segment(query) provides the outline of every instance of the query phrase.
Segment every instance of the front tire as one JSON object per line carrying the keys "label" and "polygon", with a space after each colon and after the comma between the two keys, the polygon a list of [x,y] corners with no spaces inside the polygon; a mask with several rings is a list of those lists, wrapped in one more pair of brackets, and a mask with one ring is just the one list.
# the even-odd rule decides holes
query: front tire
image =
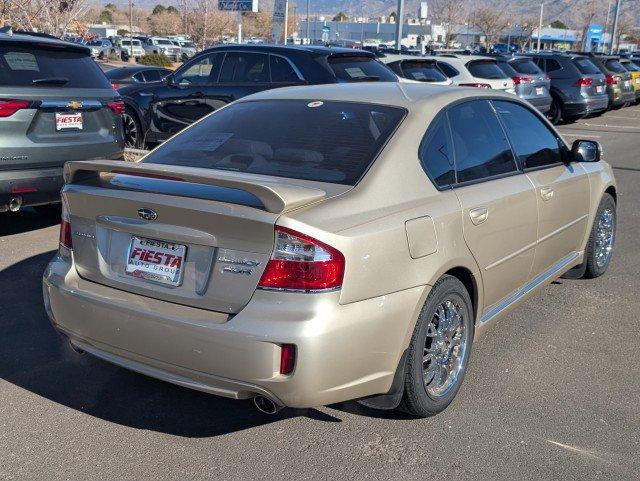
{"label": "front tire", "polygon": [[424,305],[413,333],[406,363],[403,399],[400,408],[413,416],[420,417],[432,416],[444,410],[454,399],[463,381],[469,359],[474,333],[474,322],[472,302],[469,293],[460,280],[452,276],[444,275],[433,287]]}
{"label": "front tire", "polygon": [[613,250],[615,243],[617,218],[615,201],[610,194],[605,193],[602,198],[598,208],[587,245],[585,256],[586,263],[585,278],[594,278],[602,276],[607,270],[611,260]]}

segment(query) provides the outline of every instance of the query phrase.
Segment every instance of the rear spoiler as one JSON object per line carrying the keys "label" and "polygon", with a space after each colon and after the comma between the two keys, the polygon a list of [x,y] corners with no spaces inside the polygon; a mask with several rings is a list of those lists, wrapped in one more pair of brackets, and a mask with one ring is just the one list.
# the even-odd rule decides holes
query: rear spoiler
{"label": "rear spoiler", "polygon": [[324,198],[328,195],[324,190],[285,183],[269,181],[258,175],[199,168],[153,164],[132,163],[120,161],[100,160],[91,161],[75,161],[67,162],[64,167],[64,177],[65,183],[79,182],[93,177],[101,173],[131,175],[225,187],[239,189],[254,195],[262,202],[268,212],[279,214]]}

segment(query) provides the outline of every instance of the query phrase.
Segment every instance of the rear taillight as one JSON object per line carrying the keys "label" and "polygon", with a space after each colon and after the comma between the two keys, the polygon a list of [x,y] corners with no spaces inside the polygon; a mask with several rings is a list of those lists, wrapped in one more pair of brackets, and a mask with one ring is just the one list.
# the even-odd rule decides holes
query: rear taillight
{"label": "rear taillight", "polygon": [[61,213],[62,211],[61,217],[60,236],[59,240],[60,246],[64,247],[68,249],[72,249],[72,236],[70,220],[68,211],[64,200],[63,198]]}
{"label": "rear taillight", "polygon": [[28,108],[31,102],[20,100],[0,100],[0,118],[4,118],[9,117],[16,113],[17,111]]}
{"label": "rear taillight", "polygon": [[492,89],[490,88],[492,88],[490,84],[480,83],[462,83],[458,85],[461,86],[478,88]]}
{"label": "rear taillight", "polygon": [[512,79],[515,85],[517,85],[530,83],[534,80],[532,78],[524,76],[514,76],[516,77],[512,77]]}
{"label": "rear taillight", "polygon": [[111,84],[113,88],[117,90],[118,89],[123,85],[118,83],[117,83],[113,83]]}
{"label": "rear taillight", "polygon": [[281,347],[280,374],[285,375],[291,374],[294,370],[296,354],[295,346],[292,344],[282,344]]}
{"label": "rear taillight", "polygon": [[606,81],[607,85],[616,85],[620,79],[620,77],[616,75],[606,75]]}
{"label": "rear taillight", "polygon": [[114,112],[117,116],[121,116],[124,113],[125,109],[125,105],[123,101],[117,100],[119,101],[113,101],[106,104],[107,108],[108,108]]}
{"label": "rear taillight", "polygon": [[266,266],[258,285],[259,288],[299,291],[305,292],[339,288],[342,284],[345,265],[344,255],[336,249],[309,236],[280,226],[276,226],[274,251]]}
{"label": "rear taillight", "polygon": [[575,82],[574,85],[576,87],[582,87],[591,86],[593,83],[593,79],[591,78],[581,78]]}
{"label": "rear taillight", "polygon": [[547,81],[551,81],[551,77],[548,73],[545,77]]}

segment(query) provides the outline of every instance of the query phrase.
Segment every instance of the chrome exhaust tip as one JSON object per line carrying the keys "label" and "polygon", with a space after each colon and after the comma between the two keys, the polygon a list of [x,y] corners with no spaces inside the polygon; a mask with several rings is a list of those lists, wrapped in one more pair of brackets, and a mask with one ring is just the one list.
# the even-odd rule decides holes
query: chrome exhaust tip
{"label": "chrome exhaust tip", "polygon": [[283,409],[284,406],[277,404],[273,401],[263,396],[255,396],[253,400],[255,407],[261,412],[267,414],[272,415]]}
{"label": "chrome exhaust tip", "polygon": [[9,211],[14,212],[15,212],[19,211],[21,207],[23,202],[22,197],[15,197],[10,200],[8,206]]}

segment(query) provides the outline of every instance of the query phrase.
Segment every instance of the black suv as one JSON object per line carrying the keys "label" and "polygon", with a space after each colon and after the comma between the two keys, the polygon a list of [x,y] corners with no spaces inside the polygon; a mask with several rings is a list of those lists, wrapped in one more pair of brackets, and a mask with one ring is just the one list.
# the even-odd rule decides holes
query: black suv
{"label": "black suv", "polygon": [[609,106],[609,98],[607,94],[607,81],[605,76],[591,60],[583,55],[570,53],[546,52],[526,54],[551,78],[551,91],[552,101],[551,108],[547,114],[548,118],[555,124],[561,121],[571,122],[588,115],[605,112]]}
{"label": "black suv", "polygon": [[371,81],[382,81],[397,82],[398,78],[390,69],[376,60],[373,53],[361,50],[312,46],[237,45],[226,45],[211,48],[200,53],[162,81],[148,84],[123,86],[119,91],[126,105],[124,120],[126,142],[129,147],[142,148],[145,144],[162,142],[200,118],[235,100],[260,91],[274,88],[299,85]]}

